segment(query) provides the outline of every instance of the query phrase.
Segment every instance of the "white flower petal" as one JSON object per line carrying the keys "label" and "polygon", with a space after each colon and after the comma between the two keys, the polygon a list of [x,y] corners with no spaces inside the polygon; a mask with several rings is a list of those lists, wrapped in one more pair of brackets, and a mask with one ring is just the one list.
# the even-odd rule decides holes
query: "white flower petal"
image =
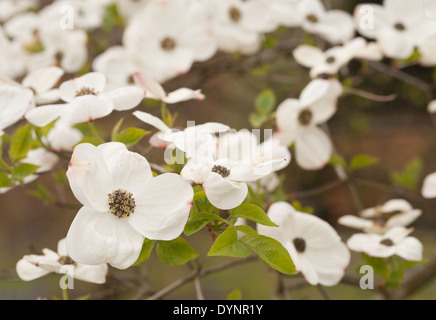
{"label": "white flower petal", "polygon": [[89,265],[79,264],[75,267],[74,272],[74,278],[80,280],[92,283],[101,284],[105,283],[108,270],[108,267],[106,263],[98,265]]}
{"label": "white flower petal", "polygon": [[344,226],[352,228],[364,230],[373,227],[374,223],[372,221],[354,216],[350,215],[347,215],[343,216],[338,219],[338,223]]}
{"label": "white flower petal", "polygon": [[46,275],[50,273],[50,271],[44,269],[39,267],[34,264],[23,258],[18,261],[16,267],[16,271],[21,280],[26,281],[31,281],[37,279]]}
{"label": "white flower petal", "polygon": [[74,101],[70,103],[70,107],[66,116],[66,120],[72,123],[82,123],[92,121],[96,119],[104,117],[108,115],[113,111],[114,105],[113,101],[104,96],[87,95],[83,96],[80,96],[74,99]]}
{"label": "white flower petal", "polygon": [[306,45],[302,44],[297,47],[297,48],[293,50],[293,56],[298,63],[303,66],[310,68],[314,67],[314,66],[323,62],[325,58],[322,50],[316,47],[310,45]]}
{"label": "white flower petal", "polygon": [[101,152],[94,146],[88,143],[83,143],[76,146],[73,152],[67,172],[67,176],[73,193],[80,202],[86,206],[93,207],[96,211],[105,212],[109,211],[108,195],[116,188]]}
{"label": "white flower petal", "polygon": [[216,207],[220,209],[225,210],[231,209],[236,207],[242,203],[246,197],[248,193],[248,188],[246,183],[232,181],[228,179],[222,177],[216,173],[210,172],[204,180],[203,187],[207,197],[210,202]]}
{"label": "white flower petal", "polygon": [[148,75],[144,73],[140,72],[135,72],[134,75],[134,80],[137,85],[145,90],[147,98],[152,98],[157,100],[161,100],[165,99],[166,95],[166,93],[162,86],[154,79]]}
{"label": "white flower petal", "polygon": [[421,242],[417,239],[414,237],[407,237],[407,238],[397,245],[397,249],[396,254],[406,260],[411,261],[421,261],[423,258],[423,246]]}
{"label": "white flower petal", "polygon": [[64,72],[61,68],[53,66],[53,67],[42,68],[33,71],[26,76],[22,81],[22,85],[28,88],[31,88],[35,90],[37,94],[39,94],[47,92],[54,87],[59,80],[64,74]]}
{"label": "white flower petal", "polygon": [[197,100],[202,100],[206,97],[201,93],[201,90],[194,90],[187,88],[180,88],[170,93],[162,100],[166,103],[171,104],[194,99]]}
{"label": "white flower petal", "polygon": [[295,141],[295,156],[297,164],[302,168],[308,170],[315,170],[323,168],[329,160],[333,151],[333,147],[330,139],[324,131],[315,126],[302,129]]}
{"label": "white flower petal", "polygon": [[69,229],[67,236],[67,250],[71,258],[78,263],[89,265],[98,265],[104,263],[108,263],[118,269],[125,269],[132,265],[137,259],[142,248],[144,237],[133,229],[127,220],[118,218],[109,212],[97,212],[85,206],[80,209],[73,221]]}
{"label": "white flower petal", "polygon": [[26,120],[36,126],[40,127],[44,127],[64,114],[68,111],[69,105],[65,104],[55,104],[51,105],[41,106],[28,111],[25,115]]}
{"label": "white flower petal", "polygon": [[118,111],[130,110],[134,108],[139,105],[144,98],[145,97],[144,92],[141,88],[134,86],[130,86],[126,87],[122,87],[106,93],[106,97],[112,101],[114,105],[114,109]]}
{"label": "white flower petal", "polygon": [[194,194],[191,185],[176,174],[170,173],[166,173],[149,180],[146,184],[143,193],[135,196],[136,206],[135,211],[129,216],[128,220],[132,227],[147,238],[157,240],[171,240],[177,238],[183,230],[190,213]]}
{"label": "white flower petal", "polygon": [[421,193],[424,198],[432,198],[436,197],[436,172],[434,173],[432,173],[426,176],[423,182],[423,187],[422,185]]}
{"label": "white flower petal", "polygon": [[154,127],[163,132],[167,132],[172,130],[161,120],[161,119],[148,113],[141,111],[136,111],[132,113],[135,117],[144,122]]}

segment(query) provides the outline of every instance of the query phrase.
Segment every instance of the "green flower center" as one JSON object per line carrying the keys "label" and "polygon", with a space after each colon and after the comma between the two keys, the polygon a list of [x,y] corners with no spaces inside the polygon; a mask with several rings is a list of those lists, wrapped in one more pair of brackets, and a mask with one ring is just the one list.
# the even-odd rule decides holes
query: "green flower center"
{"label": "green flower center", "polygon": [[129,192],[122,189],[118,189],[108,194],[109,200],[108,201],[111,213],[115,215],[118,218],[125,218],[129,217],[132,212],[133,214],[136,204],[132,193]]}

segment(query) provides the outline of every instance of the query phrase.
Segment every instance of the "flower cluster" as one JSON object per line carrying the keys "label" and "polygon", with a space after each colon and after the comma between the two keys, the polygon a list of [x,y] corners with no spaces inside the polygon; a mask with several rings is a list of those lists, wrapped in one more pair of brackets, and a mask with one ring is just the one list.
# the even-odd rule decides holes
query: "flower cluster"
{"label": "flower cluster", "polygon": [[[255,251],[270,266],[285,274],[300,273],[310,285],[335,286],[343,279],[351,260],[350,250],[378,258],[401,257],[407,261],[423,261],[423,246],[408,226],[423,213],[404,199],[392,199],[381,205],[361,211],[359,216],[347,215],[339,218],[339,224],[361,230],[344,242],[330,223],[288,201],[281,176],[293,161],[303,172],[320,170],[333,163],[344,185],[356,166],[332,159],[337,155],[327,124],[337,113],[340,99],[355,86],[349,68],[352,61],[358,61],[363,70],[369,64],[389,59],[397,63],[414,63],[422,67],[436,67],[436,20],[427,18],[424,1],[384,0],[382,4],[361,4],[351,13],[326,7],[321,0],[95,0],[55,0],[41,7],[37,0],[2,0],[0,8],[0,138],[11,145],[8,165],[0,155],[0,193],[4,194],[13,188],[34,182],[43,174],[61,168],[66,175],[65,182],[81,206],[55,252],[45,248],[42,255],[25,255],[15,266],[21,280],[33,280],[52,272],[61,274],[64,265],[71,266],[77,279],[100,284],[105,282],[109,268],[126,269],[147,259],[155,243],[161,259],[171,264],[183,264],[199,255],[183,238],[207,227],[214,242],[208,254],[243,258]],[[174,90],[166,90],[166,83],[222,56],[231,57],[233,63],[248,58],[264,63],[260,55],[274,31],[294,29],[306,35],[306,41],[300,41],[291,49],[284,45],[285,54],[307,74],[299,93],[290,95],[275,105],[275,101],[259,102],[256,106],[264,130],[235,129],[230,124],[213,121],[177,127],[169,105],[206,99],[201,89],[180,86]],[[95,125],[96,120],[121,115],[135,125],[120,132],[124,118],[113,127],[110,136],[101,134]],[[119,42],[100,43],[93,41],[104,28],[120,29]],[[427,176],[422,187],[422,197],[436,198],[436,172]],[[148,153],[153,147],[164,151],[162,167],[149,162]],[[147,150],[133,149],[137,142],[152,131]],[[160,116],[152,109],[143,111],[151,99],[154,106],[160,105]],[[428,112],[436,112],[434,99],[428,105]],[[163,246],[172,247],[166,257]]]}

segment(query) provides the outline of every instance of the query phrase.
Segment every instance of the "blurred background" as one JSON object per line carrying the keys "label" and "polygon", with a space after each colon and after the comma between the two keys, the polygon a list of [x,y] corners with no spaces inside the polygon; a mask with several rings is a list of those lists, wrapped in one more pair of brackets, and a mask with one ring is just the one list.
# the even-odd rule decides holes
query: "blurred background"
{"label": "blurred background", "polygon": [[[354,173],[357,178],[353,185],[363,207],[372,207],[393,198],[405,198],[416,208],[422,209],[423,214],[413,225],[415,231],[413,235],[424,243],[424,258],[431,259],[436,253],[436,200],[426,200],[420,197],[420,189],[425,175],[436,171],[436,126],[427,111],[428,95],[417,87],[368,66],[368,74],[358,82],[357,89],[382,96],[397,95],[393,101],[381,102],[352,94],[344,95],[339,101],[338,110],[328,124],[337,152],[348,162],[357,154],[366,154],[378,159],[377,163]],[[292,49],[306,37],[301,30],[282,28],[267,37],[277,41],[254,57],[247,57],[217,53],[210,61],[195,64],[191,72],[163,84],[167,92],[182,87],[202,90],[206,97],[204,101],[191,101],[169,106],[170,110],[178,115],[176,125],[185,128],[187,120],[202,123],[210,121],[222,122],[236,129],[252,128],[248,115],[254,111],[254,100],[263,89],[272,89],[279,103],[289,97],[298,97],[305,85],[310,81],[307,70],[297,65],[292,56]],[[31,194],[37,187],[36,182],[0,195],[0,299],[50,299],[61,296],[59,285],[60,275],[51,274],[40,279],[29,282],[20,281],[15,272],[15,264],[23,255],[33,253],[40,254],[43,248],[56,249],[57,241],[65,236],[80,205],[71,193],[64,176],[69,160],[65,159],[56,172],[42,175],[38,181],[66,205],[46,204]],[[302,284],[300,275],[283,278],[257,259],[204,277],[200,281],[206,299],[225,299],[234,289],[240,289],[243,299],[276,299],[277,289],[283,281],[292,288],[290,297],[296,299],[367,299],[375,297],[375,291],[361,289],[351,282],[321,289]],[[189,274],[192,266],[169,267],[162,262],[153,253],[147,262],[123,271],[111,268],[105,285],[94,285],[76,280],[74,290],[69,290],[70,298],[75,299],[89,295],[89,299],[128,299],[141,297],[149,290],[158,290]],[[344,184],[316,194],[288,200],[298,200],[303,207],[311,207],[316,215],[326,220],[336,228],[345,242],[354,231],[337,225],[337,218],[347,214],[357,214],[358,209],[348,186]],[[332,165],[318,171],[304,171],[293,162],[285,170],[284,191],[290,195],[320,187],[338,179]],[[188,239],[189,243],[202,254],[197,261],[206,267],[216,266],[228,259],[205,256],[213,242],[205,228]],[[94,121],[97,127],[108,134],[120,117],[125,117],[124,126],[137,126],[148,130],[152,129],[133,118],[130,112],[114,113],[109,117]],[[91,58],[100,52],[93,43],[104,41],[108,45],[120,43],[123,28],[117,27],[109,33],[101,30],[90,33],[90,46]],[[427,83],[434,83],[434,69],[411,65],[401,70]],[[197,299],[193,282],[188,282],[170,294],[166,299]],[[409,299],[436,299],[436,280],[432,280],[411,295]],[[352,262],[346,273],[354,281],[359,276],[358,269],[364,262],[358,253],[352,252]],[[358,1],[326,0],[327,7],[343,9],[351,13]],[[146,156],[151,163],[162,164],[163,150],[152,149]],[[403,173],[408,170],[412,172],[412,181],[406,185],[395,179],[395,173]],[[146,101],[140,109],[159,115],[160,109],[150,101]],[[134,151],[143,152],[149,148],[147,136],[134,147]],[[347,72],[352,75],[361,65],[353,60]],[[272,122],[264,124],[264,128],[274,128]],[[137,279],[143,279],[143,285],[138,286]],[[325,45],[314,37],[313,41]]]}

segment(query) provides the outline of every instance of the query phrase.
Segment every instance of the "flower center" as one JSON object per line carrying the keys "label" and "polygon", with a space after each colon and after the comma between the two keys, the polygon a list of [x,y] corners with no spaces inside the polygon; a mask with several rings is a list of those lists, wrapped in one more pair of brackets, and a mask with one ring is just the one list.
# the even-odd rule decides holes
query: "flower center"
{"label": "flower center", "polygon": [[173,38],[169,37],[165,37],[161,42],[161,48],[166,51],[172,51],[176,46],[176,42]]}
{"label": "flower center", "polygon": [[135,201],[133,197],[133,194],[129,192],[122,189],[118,189],[109,194],[108,195],[109,199],[108,201],[111,213],[115,215],[118,218],[127,218],[132,213],[133,213],[136,206]]}
{"label": "flower center", "polygon": [[297,251],[297,252],[302,253],[304,252],[306,247],[306,243],[304,239],[300,238],[295,238],[293,241],[294,246]]}
{"label": "flower center", "polygon": [[77,265],[77,264],[71,257],[67,256],[61,256],[58,260],[58,262],[62,265]]}
{"label": "flower center", "polygon": [[230,18],[233,22],[237,22],[241,19],[242,15],[241,11],[238,8],[234,7],[230,7],[228,13],[230,17]]}
{"label": "flower center", "polygon": [[230,170],[223,166],[218,165],[214,165],[211,171],[219,174],[224,178],[229,176],[230,174]]}
{"label": "flower center", "polygon": [[399,22],[398,24],[397,22],[394,26],[395,29],[399,31],[405,31],[406,29],[405,25],[403,23]]}
{"label": "flower center", "polygon": [[298,120],[301,125],[306,126],[310,124],[312,120],[313,116],[313,115],[312,111],[308,109],[305,109],[301,111],[298,117]]}
{"label": "flower center", "polygon": [[380,244],[384,245],[388,247],[393,246],[394,244],[392,240],[388,238],[382,240],[381,239]]}
{"label": "flower center", "polygon": [[76,91],[76,97],[88,95],[97,95],[100,93],[94,90],[96,89],[87,87],[82,87],[81,89]]}
{"label": "flower center", "polygon": [[336,58],[332,56],[329,56],[328,58],[327,56],[326,63],[331,64],[333,64],[336,60]]}
{"label": "flower center", "polygon": [[318,23],[319,21],[318,17],[317,16],[313,14],[310,14],[306,16],[306,20],[307,20],[313,23]]}

